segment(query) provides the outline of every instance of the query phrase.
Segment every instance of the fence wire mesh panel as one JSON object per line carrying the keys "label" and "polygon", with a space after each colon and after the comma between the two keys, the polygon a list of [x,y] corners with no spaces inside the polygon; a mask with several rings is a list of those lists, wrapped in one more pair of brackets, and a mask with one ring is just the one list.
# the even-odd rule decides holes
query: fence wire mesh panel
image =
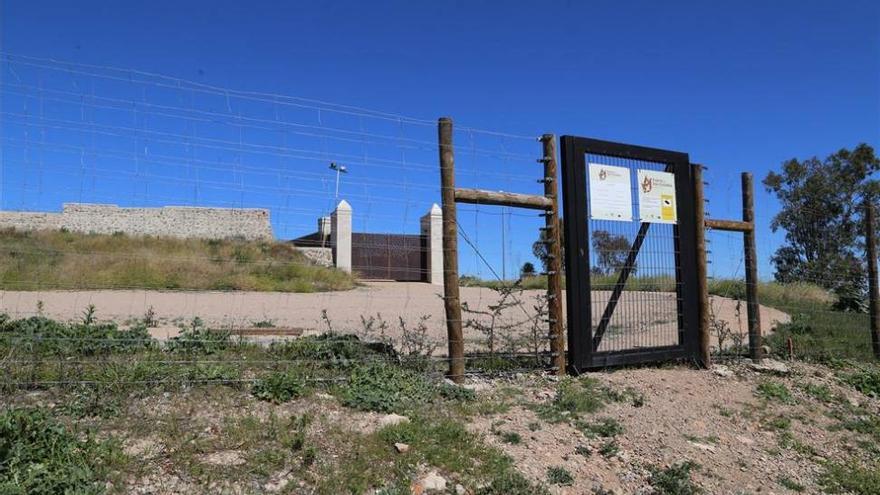
{"label": "fence wire mesh panel", "polygon": [[[563,137],[567,292],[570,355],[575,367],[589,367],[691,357],[696,350],[697,320],[695,246],[691,170],[687,155],[583,138]],[[668,182],[670,196],[662,196],[657,204],[650,204],[652,188],[660,188],[663,179]],[[647,219],[647,210],[655,208],[661,217]]]}
{"label": "fence wire mesh panel", "polygon": [[[842,206],[847,211],[832,211],[805,196],[800,203],[788,205],[779,212],[757,203],[755,210],[755,223],[758,229],[757,242],[758,276],[757,287],[763,348],[776,358],[828,360],[841,359],[874,361],[870,318],[864,205],[859,201]],[[707,237],[709,267],[710,319],[713,353],[718,357],[739,359],[748,356],[749,341],[746,316],[746,285],[742,233],[708,230]],[[708,202],[707,217],[737,218],[741,213],[739,176],[709,167],[706,173]],[[767,188],[759,182],[757,187]]]}
{"label": "fence wire mesh panel", "polygon": [[[2,167],[0,210],[0,321],[2,384],[14,387],[38,387],[48,384],[257,383],[271,373],[292,370],[301,380],[318,383],[350,379],[358,366],[389,362],[437,379],[446,367],[446,322],[443,309],[440,193],[436,121],[289,95],[249,92],[132,70],[6,54],[0,67]],[[468,370],[502,372],[544,368],[548,361],[546,306],[540,270],[522,272],[544,220],[533,213],[464,204],[458,210],[465,358]],[[454,132],[458,183],[464,187],[539,193],[541,145],[534,137],[457,125]]]}
{"label": "fence wire mesh panel", "polygon": [[[629,171],[630,178],[629,193],[633,199],[631,206],[631,221],[621,221],[597,219],[593,215],[588,201],[588,241],[590,248],[591,313],[592,317],[594,352],[637,350],[680,345],[683,338],[680,326],[679,284],[676,278],[679,239],[674,225],[656,223],[646,227],[638,220],[640,185],[636,176],[639,170],[666,171],[666,164],[598,154],[586,153],[587,166],[606,166],[623,168]],[[615,303],[611,299],[625,269],[629,274]],[[627,259],[635,251],[634,261],[627,267]]]}

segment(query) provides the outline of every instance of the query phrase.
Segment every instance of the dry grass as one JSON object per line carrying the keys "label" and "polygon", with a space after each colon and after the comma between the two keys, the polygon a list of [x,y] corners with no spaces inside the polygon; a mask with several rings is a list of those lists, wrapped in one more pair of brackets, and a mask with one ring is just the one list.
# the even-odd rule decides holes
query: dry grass
{"label": "dry grass", "polygon": [[339,270],[314,265],[287,243],[261,241],[180,239],[118,235],[78,234],[62,231],[27,232],[4,230],[0,234],[0,288],[11,290],[141,288],[150,289],[234,290],[308,292],[351,289],[355,284],[351,276]]}

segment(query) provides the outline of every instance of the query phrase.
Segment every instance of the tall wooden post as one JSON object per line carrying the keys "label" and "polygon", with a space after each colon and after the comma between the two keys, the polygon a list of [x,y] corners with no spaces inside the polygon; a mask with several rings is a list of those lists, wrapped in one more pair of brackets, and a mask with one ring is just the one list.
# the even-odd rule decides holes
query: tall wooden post
{"label": "tall wooden post", "polygon": [[561,240],[558,207],[558,180],[555,136],[551,134],[544,134],[541,138],[543,149],[543,156],[541,160],[544,164],[544,196],[552,201],[550,208],[544,213],[545,219],[545,232],[544,241],[547,247],[547,282],[548,312],[550,347],[554,367],[557,375],[564,375],[566,371],[565,336],[564,331],[562,305]]}
{"label": "tall wooden post", "polygon": [[705,201],[702,172],[702,165],[693,163],[694,199],[694,208],[696,232],[695,239],[696,243],[699,319],[699,359],[702,366],[707,368],[711,366],[711,355],[710,350],[711,342],[709,314],[709,304],[706,243],[705,236]]}
{"label": "tall wooden post", "polygon": [[875,210],[873,204],[867,199],[864,206],[865,210],[865,227],[866,251],[869,281],[870,327],[872,339],[872,347],[874,355],[877,359],[880,359],[880,289],[878,289],[878,270],[875,229]]}
{"label": "tall wooden post", "polygon": [[758,293],[757,259],[754,220],[753,182],[751,173],[745,172],[742,175],[742,190],[743,222],[750,224],[751,228],[744,232],[744,253],[745,257],[747,312],[749,343],[749,352],[751,359],[757,362],[763,359],[761,327],[759,310]]}
{"label": "tall wooden post", "polygon": [[438,120],[438,133],[441,187],[441,204],[443,219],[443,240],[444,300],[447,329],[449,369],[448,376],[452,381],[461,382],[464,377],[464,349],[458,271],[457,222],[455,195],[453,132],[453,124],[451,118],[443,117]]}

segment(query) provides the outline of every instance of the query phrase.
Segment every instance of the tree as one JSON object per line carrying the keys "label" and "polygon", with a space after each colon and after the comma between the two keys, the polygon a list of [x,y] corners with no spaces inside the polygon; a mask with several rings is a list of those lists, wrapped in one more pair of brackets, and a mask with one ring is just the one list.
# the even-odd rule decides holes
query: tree
{"label": "tree", "polygon": [[775,232],[780,229],[785,230],[785,244],[776,250],[771,259],[774,265],[776,280],[785,283],[800,281],[814,283],[832,291],[839,296],[840,304],[850,310],[864,296],[866,280],[863,262],[862,205],[865,200],[876,200],[880,191],[880,183],[872,177],[880,168],[880,162],[871,146],[861,144],[851,151],[843,149],[821,160],[815,157],[800,161],[794,158],[783,163],[781,173],[770,172],[763,181],[764,186],[779,199],[782,209],[773,219],[770,228]]}
{"label": "tree", "polygon": [[624,265],[630,249],[630,242],[624,235],[616,235],[604,230],[597,230],[592,233],[592,241],[594,252],[596,256],[596,265],[594,269],[596,273],[604,275],[610,275],[620,270]]}
{"label": "tree", "polygon": [[535,267],[533,263],[529,262],[525,262],[521,269],[521,277],[531,277],[535,275]]}

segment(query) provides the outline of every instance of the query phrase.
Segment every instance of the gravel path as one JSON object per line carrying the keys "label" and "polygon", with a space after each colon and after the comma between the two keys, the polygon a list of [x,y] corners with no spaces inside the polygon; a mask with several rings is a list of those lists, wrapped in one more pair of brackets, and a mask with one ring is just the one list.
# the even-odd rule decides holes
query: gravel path
{"label": "gravel path", "polygon": [[[387,323],[386,334],[394,338],[400,337],[400,318],[412,329],[425,315],[428,334],[439,342],[445,342],[445,323],[441,287],[422,283],[371,282],[349,291],[304,294],[299,293],[187,291],[111,290],[81,291],[0,291],[0,310],[14,317],[30,316],[40,311],[47,317],[63,320],[78,319],[89,304],[96,306],[98,318],[123,323],[142,318],[151,307],[160,324],[151,330],[156,338],[167,338],[177,334],[179,325],[197,316],[210,325],[240,328],[267,321],[279,327],[301,328],[307,334],[325,332],[329,325],[321,316],[325,309],[333,330],[341,332],[363,332],[363,318],[376,317],[375,327],[381,319]],[[621,299],[602,344],[602,350],[656,345],[675,344],[677,337],[675,294],[651,292],[626,292]],[[502,311],[497,321],[501,325],[517,324],[520,334],[529,333],[536,314],[536,300],[544,291],[530,290],[517,295],[520,302]],[[745,304],[740,314],[735,300],[713,296],[712,303],[716,319],[727,322],[734,331],[745,332]],[[490,305],[498,304],[498,294],[489,288],[461,287],[461,298],[472,310],[487,311]],[[789,316],[772,308],[761,307],[763,331],[769,332],[777,322],[788,322]],[[594,291],[593,296],[593,319],[597,322],[609,297],[609,291]],[[472,344],[481,340],[481,333],[472,328],[465,328],[465,338]],[[473,318],[488,324],[490,317],[464,312],[463,320]]]}

